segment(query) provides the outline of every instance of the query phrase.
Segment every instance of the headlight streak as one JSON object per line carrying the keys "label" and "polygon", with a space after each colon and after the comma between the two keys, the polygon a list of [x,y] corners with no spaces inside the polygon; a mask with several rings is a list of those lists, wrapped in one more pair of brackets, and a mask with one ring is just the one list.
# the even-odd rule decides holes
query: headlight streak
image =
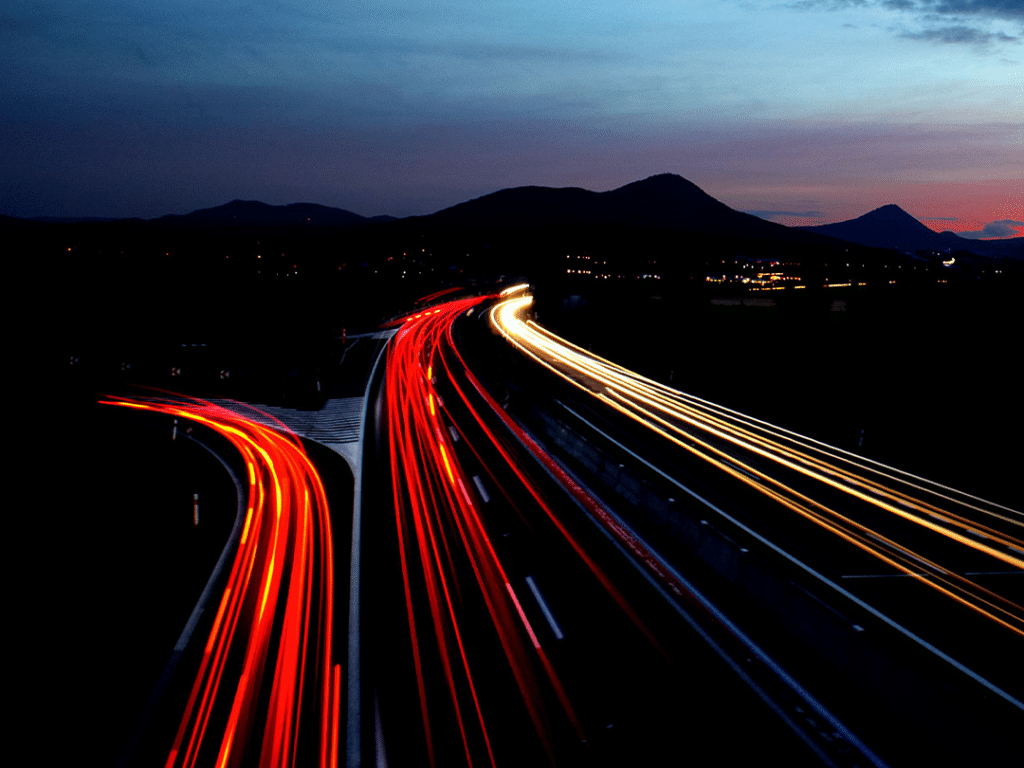
{"label": "headlight streak", "polygon": [[[707,412],[730,418],[743,425],[761,429],[768,434],[812,450],[816,449],[836,460],[899,482],[913,488],[1020,527],[1024,527],[1024,515],[1013,509],[914,475],[821,442],[705,400],[679,391],[640,376],[623,367],[599,357],[541,327],[530,319],[525,324],[529,331],[549,341],[552,350],[557,351],[563,348],[574,350],[582,359],[596,361],[593,370],[618,372],[619,380],[634,383],[645,391],[659,393],[686,403],[696,404]],[[496,322],[493,314],[500,308],[505,313],[520,311],[532,302],[532,297],[525,297],[522,305],[496,307],[492,309],[492,322]],[[507,334],[505,335],[512,343],[564,378],[564,374],[549,366]],[[516,323],[515,315],[504,314],[504,318]],[[995,510],[1003,510],[1010,515],[1001,514]],[[971,502],[979,502],[986,506],[978,506]]]}
{"label": "headlight streak", "polygon": [[[661,385],[581,349],[522,317],[533,300],[528,294],[497,303],[490,312],[491,323],[520,351],[577,388],[589,392],[610,407],[769,498],[892,567],[1024,637],[1024,607],[984,587],[834,509],[810,488],[825,488],[867,503],[874,508],[1018,569],[1024,570],[1024,546],[1019,531],[1024,525],[1024,514],[878,463]],[[791,484],[799,477],[802,491]]]}
{"label": "headlight streak", "polygon": [[523,290],[527,290],[529,288],[529,284],[525,283],[521,283],[506,288],[502,290],[498,295],[502,297],[517,293]]}
{"label": "headlight streak", "polygon": [[[975,547],[1018,568],[1024,568],[1024,561],[981,542],[967,540],[959,533],[932,523],[884,501],[883,498],[902,502],[913,509],[924,512],[945,522],[957,524],[973,534],[996,541],[1011,549],[1014,541],[1005,539],[995,529],[974,525],[963,517],[946,514],[936,506],[919,502],[904,494],[888,490],[877,483],[864,479],[812,457],[798,455],[777,444],[772,444],[741,428],[731,428],[719,419],[693,418],[666,404],[664,400],[658,401],[634,392],[635,400],[653,407],[670,416],[757,455],[774,461],[786,468],[791,469],[880,507],[893,514],[913,521],[960,543]],[[649,410],[645,409],[618,392],[610,389],[610,395],[635,410],[634,419],[643,423],[648,418],[660,421],[677,433],[692,438],[692,433],[659,419]],[[829,472],[847,482],[845,486],[826,476]],[[861,492],[860,487],[876,491],[875,496]],[[601,399],[610,402],[608,396],[600,395]],[[749,464],[743,467],[750,470]]]}
{"label": "headlight streak", "polygon": [[[728,460],[723,462],[677,438],[664,429],[648,423],[650,428],[666,439],[687,450],[782,505],[904,573],[937,589],[944,594],[969,608],[973,609],[1011,630],[1021,635],[1020,619],[1011,612],[1016,605],[1002,596],[978,585],[903,547],[891,539],[881,535],[813,499],[786,486],[780,481],[748,465],[743,464],[707,443],[688,436],[695,443]],[[974,590],[974,598],[998,613],[1005,613],[1006,619],[982,609],[950,589],[969,594]],[[609,406],[632,418],[637,416],[628,407],[602,397]],[[936,571],[930,578],[919,573],[912,567],[915,563]],[[867,540],[867,536],[893,550],[891,557]],[[663,420],[651,415],[652,420],[672,431],[679,431]],[[738,463],[746,471],[736,471],[728,462]],[[816,513],[811,507],[817,508],[826,514]],[[940,587],[938,583],[945,583],[949,588]],[[1005,608],[996,603],[1003,603],[1009,607]],[[981,595],[988,595],[995,603]],[[774,490],[768,486],[775,486],[780,490]],[[863,537],[853,530],[863,532]]]}
{"label": "headlight streak", "polygon": [[[171,415],[199,423],[226,437],[241,454],[247,468],[249,497],[243,530],[181,720],[165,763],[166,768],[211,763],[236,766],[259,755],[259,766],[286,766],[315,759],[320,768],[337,765],[340,665],[333,663],[333,549],[330,518],[323,484],[298,440],[217,405],[190,398],[166,397],[140,399],[108,398],[102,403]],[[301,727],[303,710],[312,711],[314,725]]]}

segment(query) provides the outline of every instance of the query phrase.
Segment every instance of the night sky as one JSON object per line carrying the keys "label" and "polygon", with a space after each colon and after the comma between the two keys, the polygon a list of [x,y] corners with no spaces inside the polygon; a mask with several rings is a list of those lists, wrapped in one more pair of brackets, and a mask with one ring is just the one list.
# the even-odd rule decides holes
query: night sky
{"label": "night sky", "polygon": [[5,0],[0,16],[0,213],[19,216],[151,217],[212,206],[237,198],[273,203],[314,202],[367,214],[420,215],[506,187],[532,184],[606,190],[661,172],[678,172],[730,206],[788,224],[819,224],[851,218],[893,202],[934,228],[986,236],[1024,235],[1024,1],[1015,0],[372,0],[245,2],[234,0]]}

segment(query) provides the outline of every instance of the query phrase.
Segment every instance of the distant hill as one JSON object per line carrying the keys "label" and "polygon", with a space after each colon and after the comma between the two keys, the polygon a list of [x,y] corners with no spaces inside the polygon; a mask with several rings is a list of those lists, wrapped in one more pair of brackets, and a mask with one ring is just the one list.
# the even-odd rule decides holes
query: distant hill
{"label": "distant hill", "polygon": [[710,196],[693,183],[675,174],[661,174],[606,192],[594,192],[578,188],[555,188],[530,186],[506,189],[415,219],[437,225],[474,228],[498,227],[503,228],[603,224],[620,225],[734,237],[812,243],[818,239],[800,230],[773,223],[733,209]]}
{"label": "distant hill", "polygon": [[293,226],[307,224],[322,226],[355,226],[367,223],[370,219],[346,210],[310,203],[297,203],[281,206],[276,206],[256,201],[235,200],[220,206],[198,210],[182,215],[167,215],[149,221],[175,225],[222,226]]}
{"label": "distant hill", "polygon": [[851,221],[808,227],[788,227],[730,208],[681,176],[665,172],[603,193],[583,189],[528,186],[505,189],[423,216],[400,218],[384,216],[365,217],[350,211],[312,203],[299,203],[277,206],[255,201],[235,200],[220,206],[146,220],[62,219],[29,220],[0,215],[0,228],[7,230],[31,226],[140,226],[143,230],[157,225],[174,229],[237,228],[364,228],[400,236],[409,229],[432,228],[458,239],[466,233],[493,233],[558,232],[571,240],[590,230],[598,240],[614,229],[627,241],[642,229],[655,238],[680,234],[701,247],[730,243],[730,247],[745,248],[754,240],[770,246],[843,247],[837,240],[872,248],[971,252],[978,255],[1024,259],[1024,238],[985,241],[962,238],[951,232],[936,233],[896,205],[885,205]]}
{"label": "distant hill", "polygon": [[817,226],[801,227],[808,231],[871,247],[890,248],[906,251],[933,250],[938,251],[965,251],[983,255],[1014,255],[1024,252],[1024,238],[994,241],[986,241],[963,238],[949,231],[937,233],[894,204],[888,204],[852,220]]}
{"label": "distant hill", "polygon": [[63,217],[45,216],[43,217],[32,217],[31,220],[36,222],[47,223],[106,223],[124,220],[110,217]]}
{"label": "distant hill", "polygon": [[942,250],[952,247],[962,239],[950,233],[937,233],[894,204],[888,204],[852,220],[818,226],[802,227],[807,230],[872,247],[893,248],[904,250],[924,250],[929,249]]}
{"label": "distant hill", "polygon": [[46,223],[33,220],[16,217],[0,214],[0,228],[9,229],[21,229],[41,226]]}

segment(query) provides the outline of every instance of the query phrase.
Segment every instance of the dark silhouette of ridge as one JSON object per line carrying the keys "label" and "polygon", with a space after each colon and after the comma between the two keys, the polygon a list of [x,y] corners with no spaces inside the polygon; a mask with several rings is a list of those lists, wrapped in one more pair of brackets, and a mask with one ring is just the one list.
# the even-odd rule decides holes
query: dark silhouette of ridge
{"label": "dark silhouette of ridge", "polygon": [[802,229],[865,246],[897,249],[905,251],[924,251],[967,252],[986,256],[1024,258],[1024,238],[1015,238],[996,240],[981,240],[964,238],[950,231],[935,232],[896,205],[888,204],[852,220],[823,225],[804,227]]}
{"label": "dark silhouette of ridge", "polygon": [[691,232],[704,234],[803,242],[811,242],[817,239],[804,232],[737,211],[712,197],[691,182],[677,175],[667,172],[605,192],[594,192],[578,188],[555,188],[532,186],[504,189],[416,219],[442,226],[467,228],[607,224]]}
{"label": "dark silhouette of ridge", "polygon": [[123,221],[126,219],[119,219],[115,217],[73,217],[48,216],[43,216],[39,217],[33,217],[29,220],[44,223],[106,223],[119,221]]}
{"label": "dark silhouette of ridge", "polygon": [[281,206],[276,206],[256,201],[235,200],[223,205],[199,210],[183,215],[167,215],[151,220],[163,224],[190,225],[265,226],[291,226],[307,224],[322,226],[349,226],[365,224],[370,219],[346,210],[310,203],[297,203]]}
{"label": "dark silhouette of ridge", "polygon": [[582,236],[600,240],[615,231],[625,246],[642,230],[648,239],[682,235],[693,247],[713,247],[730,243],[729,248],[754,248],[753,242],[827,248],[843,247],[839,240],[867,247],[917,251],[969,252],[992,257],[1024,258],[1024,237],[989,241],[962,238],[951,232],[936,233],[896,205],[888,204],[850,221],[824,225],[792,228],[732,209],[678,174],[662,173],[602,193],[575,187],[558,188],[531,186],[504,189],[424,216],[397,218],[383,215],[367,217],[342,209],[311,203],[277,206],[255,201],[235,200],[220,206],[152,219],[101,219],[33,220],[0,216],[0,227],[9,230],[32,225],[118,227],[237,230],[245,228],[294,230],[359,229],[398,236],[411,230],[431,229],[451,240],[467,234],[489,241],[488,231],[501,239],[526,234],[534,238],[540,229],[567,242]]}
{"label": "dark silhouette of ridge", "polygon": [[11,216],[0,214],[0,227],[14,229],[24,229],[34,227],[40,227],[45,226],[48,222]]}
{"label": "dark silhouette of ridge", "polygon": [[911,251],[930,249],[940,250],[953,247],[948,238],[926,226],[897,205],[889,204],[876,209],[856,218],[831,224],[803,227],[804,229],[873,248],[894,248]]}
{"label": "dark silhouette of ridge", "polygon": [[903,250],[923,250],[930,249],[941,250],[966,246],[968,242],[950,232],[936,233],[895,204],[887,204],[852,220],[830,224],[807,227],[802,229],[872,247],[893,248]]}

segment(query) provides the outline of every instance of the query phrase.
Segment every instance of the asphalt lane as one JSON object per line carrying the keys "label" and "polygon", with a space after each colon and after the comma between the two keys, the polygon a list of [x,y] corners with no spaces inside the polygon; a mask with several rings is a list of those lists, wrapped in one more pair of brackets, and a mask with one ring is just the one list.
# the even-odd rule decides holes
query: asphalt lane
{"label": "asphalt lane", "polygon": [[[401,557],[416,527],[393,510],[376,515],[371,547],[376,601],[373,670],[380,724],[388,765],[421,765],[433,754],[436,764],[479,763],[581,765],[750,763],[769,753],[783,756],[788,765],[818,764],[815,754],[707,643],[622,552],[508,436],[501,436],[490,405],[475,390],[451,341],[441,330],[420,340],[436,347],[408,359],[408,381],[435,398],[437,434],[445,438],[445,461],[453,464],[471,502],[475,524],[493,551],[493,563],[485,563],[472,546],[459,547],[461,519],[442,503],[429,511],[437,559]],[[444,470],[436,470],[432,479],[414,480],[403,470],[384,479],[402,495],[430,485],[427,498],[444,501]],[[440,593],[426,586],[442,574],[449,586],[451,629],[431,631],[427,620]],[[468,672],[453,685],[445,684],[445,640],[451,642],[456,625]],[[489,569],[503,578],[519,614],[506,623],[493,605],[502,591],[480,572]],[[431,466],[427,434],[410,443],[423,447],[408,466]],[[415,703],[423,696],[425,716]],[[478,716],[461,715],[478,706]]]}

